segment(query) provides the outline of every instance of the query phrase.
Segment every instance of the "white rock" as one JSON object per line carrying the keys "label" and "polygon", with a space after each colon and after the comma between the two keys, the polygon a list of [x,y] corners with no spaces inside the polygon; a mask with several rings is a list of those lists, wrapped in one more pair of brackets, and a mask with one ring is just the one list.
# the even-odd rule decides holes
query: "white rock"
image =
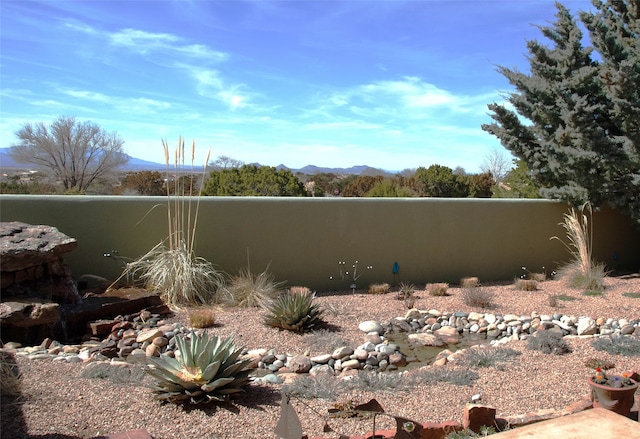
{"label": "white rock", "polygon": [[467,319],[471,322],[472,321],[478,321],[484,317],[483,314],[482,314],[475,312],[470,312]]}
{"label": "white rock", "polygon": [[345,346],[338,348],[331,354],[332,358],[337,360],[349,356],[354,352],[353,348],[352,348],[348,346]]}
{"label": "white rock", "polygon": [[362,332],[367,333],[375,332],[379,334],[383,334],[384,333],[384,329],[382,327],[379,323],[379,322],[372,320],[368,320],[370,321],[364,321],[359,324],[358,327]]}
{"label": "white rock", "polygon": [[311,359],[312,363],[319,364],[324,364],[328,363],[331,359],[332,358],[331,354],[323,354],[321,355],[316,356],[309,358]]}
{"label": "white rock", "polygon": [[589,317],[583,317],[578,320],[577,331],[577,335],[595,335],[598,331],[597,326],[595,320]]}
{"label": "white rock", "polygon": [[484,315],[484,319],[486,320],[489,325],[495,324],[497,320],[496,316],[493,314],[488,313]]}

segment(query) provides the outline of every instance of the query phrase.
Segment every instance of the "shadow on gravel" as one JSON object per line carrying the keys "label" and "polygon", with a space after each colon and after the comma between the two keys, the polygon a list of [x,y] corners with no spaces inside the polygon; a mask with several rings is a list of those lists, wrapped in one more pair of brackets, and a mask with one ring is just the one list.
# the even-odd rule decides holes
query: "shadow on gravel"
{"label": "shadow on gravel", "polygon": [[242,407],[261,411],[265,411],[265,406],[280,406],[281,395],[279,390],[267,385],[259,385],[253,384],[248,387],[246,392],[239,395],[227,402],[206,404],[202,405],[190,406],[187,405],[183,406],[184,411],[189,412],[195,410],[201,411],[210,416],[214,415],[219,410],[225,410],[239,415]]}

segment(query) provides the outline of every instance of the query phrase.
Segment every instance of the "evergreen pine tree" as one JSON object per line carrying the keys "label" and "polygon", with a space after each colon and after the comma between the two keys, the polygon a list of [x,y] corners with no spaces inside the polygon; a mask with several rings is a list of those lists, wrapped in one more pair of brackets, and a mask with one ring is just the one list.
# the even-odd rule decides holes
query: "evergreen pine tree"
{"label": "evergreen pine tree", "polygon": [[[637,72],[638,64],[628,65],[628,50],[638,47],[638,34],[621,28],[623,20],[611,5],[601,5],[601,14],[592,15],[591,26],[601,33],[602,45],[606,45],[623,66],[617,68],[609,67],[604,54],[598,52],[603,61],[596,60],[592,49],[582,46],[583,35],[576,20],[563,5],[557,3],[556,21],[550,26],[539,26],[540,32],[554,44],[548,47],[534,40],[528,42],[530,74],[499,66],[500,71],[516,89],[507,99],[515,111],[495,103],[488,105],[495,123],[483,125],[484,130],[497,136],[505,147],[525,162],[534,180],[542,186],[541,193],[546,197],[562,199],[576,205],[589,201],[595,206],[607,204],[628,209],[630,215],[640,222],[640,203],[636,203],[640,186],[637,173],[639,165],[637,144],[624,133],[638,129],[638,101],[615,104],[614,93],[606,88],[629,90],[635,86],[636,98],[638,91],[637,76],[633,77],[627,71]],[[610,47],[611,33],[623,34],[617,41],[618,47]],[[607,70],[615,70],[617,77],[607,86]],[[583,14],[582,19],[588,24],[589,14]],[[624,3],[624,0],[609,0],[609,3]],[[618,95],[628,96],[619,90]]]}

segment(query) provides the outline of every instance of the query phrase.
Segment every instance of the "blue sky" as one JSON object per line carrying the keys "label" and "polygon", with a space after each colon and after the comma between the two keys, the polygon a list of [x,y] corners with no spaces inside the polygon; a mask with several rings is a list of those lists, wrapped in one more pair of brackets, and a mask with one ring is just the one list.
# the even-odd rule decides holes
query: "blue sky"
{"label": "blue sky", "polygon": [[[124,140],[124,151],[137,158],[164,163],[161,138],[175,146],[179,135],[196,142],[196,164],[203,165],[208,148],[213,159],[222,154],[248,163],[299,168],[306,165],[345,167],[364,164],[394,171],[438,164],[477,173],[492,148],[504,151],[497,139],[481,130],[480,125],[490,121],[486,104],[503,101],[510,84],[495,70],[498,64],[527,71],[526,39],[543,39],[534,24],[544,25],[554,19],[554,1],[531,0],[419,1],[188,1],[55,1],[1,0],[0,5],[0,148],[16,143],[15,133],[25,122],[49,122],[63,114],[95,122],[108,131],[116,131]],[[590,1],[562,1],[574,13],[591,8]]]}

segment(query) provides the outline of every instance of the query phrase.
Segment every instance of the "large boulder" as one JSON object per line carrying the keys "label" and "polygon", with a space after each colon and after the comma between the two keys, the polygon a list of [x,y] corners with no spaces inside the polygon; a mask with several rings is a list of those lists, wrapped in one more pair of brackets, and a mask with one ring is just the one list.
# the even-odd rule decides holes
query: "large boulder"
{"label": "large boulder", "polygon": [[0,325],[2,332],[2,341],[5,342],[11,341],[23,344],[38,344],[44,339],[50,337],[61,340],[64,336],[61,320],[60,305],[54,302],[40,301],[10,301],[0,303]]}
{"label": "large boulder", "polygon": [[64,263],[63,256],[74,250],[77,245],[76,240],[67,236],[53,227],[44,225],[32,225],[20,222],[0,222],[0,258],[2,262],[0,269],[0,281],[3,301],[16,299],[35,298],[50,300],[60,303],[74,303],[80,301],[80,296],[75,282],[72,277],[70,268]]}

